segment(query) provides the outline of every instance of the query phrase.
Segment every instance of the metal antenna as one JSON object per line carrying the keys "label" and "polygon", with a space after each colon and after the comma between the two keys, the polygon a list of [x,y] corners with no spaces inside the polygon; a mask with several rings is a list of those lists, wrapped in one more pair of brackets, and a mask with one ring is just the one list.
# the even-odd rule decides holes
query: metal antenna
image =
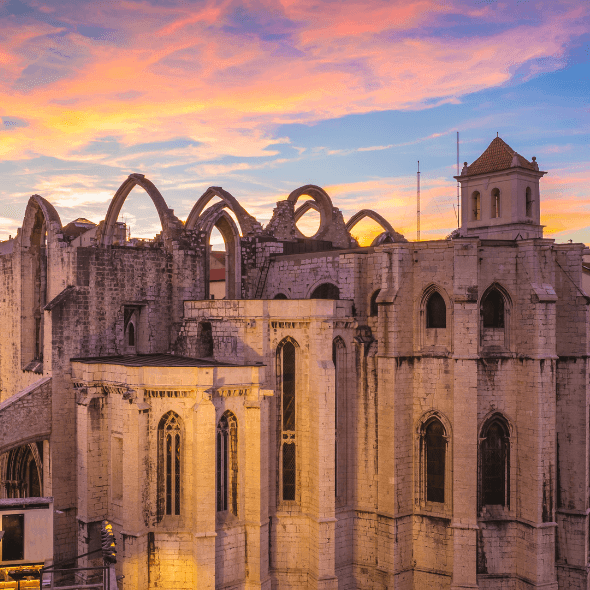
{"label": "metal antenna", "polygon": [[418,160],[417,182],[417,241],[420,241],[420,177],[419,162]]}
{"label": "metal antenna", "polygon": [[[460,226],[460,184],[458,179],[457,181],[457,222],[459,228]],[[457,176],[461,175],[460,174],[459,167],[459,131],[457,131]]]}

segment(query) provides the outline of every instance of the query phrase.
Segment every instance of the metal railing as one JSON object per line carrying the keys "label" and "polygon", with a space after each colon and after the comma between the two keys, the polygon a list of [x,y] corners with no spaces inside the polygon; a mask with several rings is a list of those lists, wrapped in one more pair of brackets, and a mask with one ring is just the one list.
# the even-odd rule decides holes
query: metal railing
{"label": "metal railing", "polygon": [[54,568],[51,566],[41,571],[41,588],[56,590],[75,590],[84,589],[107,590],[116,590],[116,588],[111,589],[109,572],[110,570],[109,566],[91,567],[61,568]]}

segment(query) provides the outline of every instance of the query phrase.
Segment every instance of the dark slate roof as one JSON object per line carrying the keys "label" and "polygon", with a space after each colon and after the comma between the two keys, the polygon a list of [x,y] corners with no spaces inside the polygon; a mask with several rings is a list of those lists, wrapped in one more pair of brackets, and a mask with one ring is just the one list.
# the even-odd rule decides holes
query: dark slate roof
{"label": "dark slate roof", "polygon": [[110,364],[139,367],[226,367],[249,366],[259,366],[252,364],[237,364],[205,359],[199,359],[169,354],[141,354],[133,355],[119,355],[92,357],[86,357],[72,358],[70,362],[79,362],[87,364]]}
{"label": "dark slate roof", "polygon": [[474,161],[471,165],[467,167],[467,170],[462,172],[461,176],[470,176],[489,173],[503,170],[511,168],[514,155],[516,154],[518,161],[518,166],[535,171],[535,165],[516,152],[505,142],[500,138],[496,136],[478,159]]}

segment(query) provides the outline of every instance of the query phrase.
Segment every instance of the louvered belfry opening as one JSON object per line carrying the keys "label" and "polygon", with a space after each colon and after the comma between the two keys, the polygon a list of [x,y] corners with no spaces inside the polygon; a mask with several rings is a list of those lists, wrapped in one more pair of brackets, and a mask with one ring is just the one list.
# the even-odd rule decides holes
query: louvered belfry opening
{"label": "louvered belfry opening", "polygon": [[286,501],[294,501],[296,497],[296,443],[295,439],[296,399],[296,377],[295,372],[296,368],[295,347],[293,343],[287,341],[282,348],[282,499]]}

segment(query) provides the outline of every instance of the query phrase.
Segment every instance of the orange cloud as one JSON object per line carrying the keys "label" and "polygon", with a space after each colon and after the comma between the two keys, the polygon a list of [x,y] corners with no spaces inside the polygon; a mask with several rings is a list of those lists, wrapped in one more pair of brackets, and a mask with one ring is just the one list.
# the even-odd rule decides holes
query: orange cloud
{"label": "orange cloud", "polygon": [[[280,123],[317,121],[324,118],[388,109],[421,108],[429,101],[454,101],[459,96],[506,82],[514,68],[532,59],[548,56],[560,58],[570,37],[580,31],[572,12],[549,16],[537,26],[524,25],[483,37],[477,35],[454,40],[421,34],[414,30],[426,23],[435,24],[437,17],[458,10],[450,3],[421,0],[408,4],[357,2],[339,4],[283,1],[281,13],[276,5],[245,4],[245,9],[266,14],[270,34],[276,29],[276,38],[231,24],[231,2],[189,8],[183,3],[165,7],[139,2],[86,6],[72,5],[71,14],[58,16],[71,23],[92,22],[101,27],[124,31],[125,40],[115,44],[36,22],[17,27],[6,18],[0,25],[9,35],[0,59],[11,74],[0,84],[1,113],[26,119],[30,126],[3,135],[0,156],[9,159],[26,158],[33,152],[68,157],[96,137],[112,135],[125,145],[185,135],[202,143],[197,159],[212,159],[224,155],[256,156],[272,143],[272,127]],[[57,68],[56,80],[16,92],[14,80],[25,75],[31,62],[30,45],[35,40],[37,68]],[[61,46],[68,46],[67,56],[54,63]],[[133,91],[138,95],[131,100],[118,98]],[[60,46],[50,35],[60,30]]]}

